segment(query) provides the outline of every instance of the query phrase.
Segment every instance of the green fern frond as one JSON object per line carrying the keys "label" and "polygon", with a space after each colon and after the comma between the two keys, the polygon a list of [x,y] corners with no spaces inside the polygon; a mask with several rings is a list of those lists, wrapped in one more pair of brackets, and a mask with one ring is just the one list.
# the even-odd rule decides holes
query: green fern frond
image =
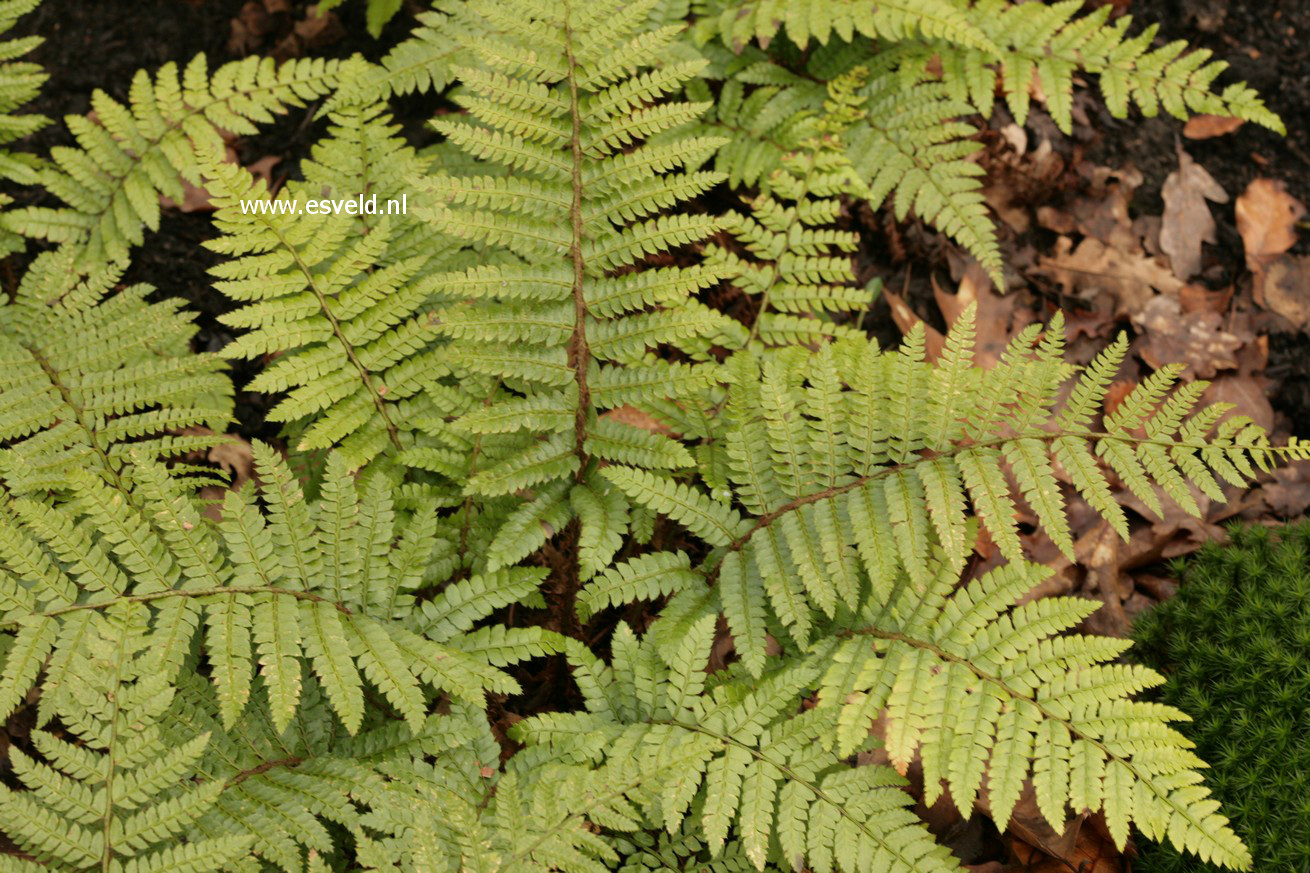
{"label": "green fern frond", "polygon": [[858,312],[869,305],[870,293],[853,287],[855,278],[850,256],[859,246],[855,233],[829,229],[841,213],[841,196],[862,186],[842,147],[840,133],[864,117],[863,100],[853,95],[867,76],[867,70],[859,67],[829,83],[827,111],[818,125],[821,135],[803,142],[799,151],[782,156],[780,168],[770,176],[766,190],[751,201],[751,216],[734,216],[733,236],[755,259],[748,261],[718,246],[707,246],[706,261],[732,277],[736,287],[759,300],[758,310],[750,323],[747,345],[757,339],[766,347],[794,344],[799,321],[806,316],[817,316],[811,341],[842,334],[842,329],[823,318],[826,314]]}
{"label": "green fern frond", "polygon": [[708,2],[695,34],[700,41],[716,37],[739,52],[747,42],[756,41],[765,49],[784,28],[787,36],[798,47],[805,48],[812,38],[821,45],[834,38],[849,42],[858,34],[865,37],[895,41],[910,39],[937,39],[990,52],[996,47],[963,6],[950,0],[900,0],[870,4],[847,0],[748,0],[744,2]]}
{"label": "green fern frond", "polygon": [[0,306],[0,437],[9,489],[16,494],[66,487],[71,472],[89,470],[111,481],[120,476],[130,451],[158,457],[176,455],[215,445],[218,437],[181,434],[187,428],[201,427],[223,434],[232,416],[232,386],[217,356],[191,353],[190,342],[196,331],[191,317],[179,311],[179,301],[148,302],[149,286],[131,286],[101,300],[122,274],[122,266],[89,277],[72,267],[71,251],[42,254],[24,278],[14,302]]}
{"label": "green fern frond", "polygon": [[200,161],[223,157],[222,130],[235,134],[255,134],[258,125],[327,93],[336,82],[341,62],[310,59],[290,61],[278,66],[271,59],[252,57],[226,64],[210,74],[204,55],[197,55],[180,74],[174,63],[166,64],[153,78],[143,71],[134,78],[126,107],[98,90],[91,101],[95,116],[71,116],[66,120],[78,146],[53,149],[53,163],[37,171],[37,182],[67,205],[59,208],[25,207],[0,217],[3,227],[18,234],[74,247],[78,265],[89,268],[104,262],[121,260],[144,239],[144,231],[159,229],[161,197],[183,202],[183,181],[200,185]]}
{"label": "green fern frond", "polygon": [[[706,108],[703,104],[663,100],[704,65],[665,58],[677,28],[645,29],[654,4],[581,3],[556,10],[527,2],[473,6],[484,21],[483,34],[468,45],[474,62],[455,71],[462,83],[454,98],[467,109],[469,121],[441,118],[434,124],[449,140],[487,164],[477,176],[432,176],[426,187],[437,198],[426,217],[440,231],[511,254],[521,263],[479,267],[436,280],[457,303],[438,313],[436,331],[449,339],[438,358],[458,379],[470,373],[500,381],[483,404],[454,419],[453,428],[486,433],[492,421],[515,422],[519,449],[480,463],[466,488],[470,497],[494,497],[528,489],[554,496],[549,511],[558,523],[578,514],[587,550],[624,533],[627,511],[592,471],[598,460],[658,468],[686,467],[692,459],[675,441],[596,415],[604,410],[636,402],[630,393],[604,390],[606,385],[648,378],[670,392],[649,352],[666,345],[682,349],[729,329],[729,321],[691,298],[719,275],[713,268],[664,268],[655,274],[630,270],[650,256],[705,239],[721,225],[712,217],[662,214],[665,209],[700,193],[722,178],[713,173],[672,172],[693,162],[695,150],[711,147],[678,138],[677,131]],[[569,501],[556,485],[569,479],[583,488]],[[609,493],[606,511],[584,495]],[[541,518],[548,505],[536,502],[523,510]]]}
{"label": "green fern frond", "polygon": [[[1196,408],[1204,382],[1171,391],[1174,371],[1165,370],[1145,381],[1097,431],[1090,424],[1124,348],[1118,344],[1080,374],[1066,406],[1056,403],[1057,389],[1070,372],[1057,358],[1062,327],[1058,318],[1037,348],[1031,331],[1013,341],[1000,366],[985,373],[972,369],[973,311],[961,316],[936,367],[923,361],[921,332],[912,333],[901,353],[884,354],[867,340],[847,340],[816,355],[782,356],[758,364],[739,354],[726,409],[735,431],[727,446],[728,476],[753,517],[741,521],[728,503],[649,474],[613,466],[604,472],[635,503],[666,515],[716,547],[742,555],[732,572],[748,574],[768,594],[773,614],[803,644],[817,611],[830,618],[858,603],[861,574],[886,599],[900,571],[925,584],[925,562],[935,546],[945,549],[950,563],[959,568],[967,556],[965,511],[972,509],[1008,560],[1022,560],[1015,518],[1016,500],[1023,498],[1057,547],[1072,555],[1063,492],[1055,464],[1122,535],[1128,534],[1123,513],[1111,497],[1108,475],[1098,458],[1142,499],[1159,508],[1157,490],[1192,514],[1197,512],[1191,486],[1222,496],[1215,479],[1243,481],[1275,460],[1307,457],[1302,443],[1272,447],[1259,427],[1240,417],[1215,425],[1225,407]],[[726,560],[721,552],[707,564],[712,579]],[[996,436],[1003,424],[1013,433]]]}
{"label": "green fern frond", "polygon": [[1072,128],[1072,98],[1075,76],[1083,71],[1096,75],[1105,101],[1113,114],[1124,118],[1133,104],[1149,117],[1162,110],[1183,120],[1200,112],[1240,118],[1284,133],[1284,124],[1245,83],[1235,83],[1216,91],[1213,83],[1229,66],[1202,49],[1189,51],[1182,40],[1152,48],[1157,27],[1153,25],[1130,37],[1131,16],[1108,21],[1110,9],[1102,7],[1083,15],[1083,4],[1070,0],[1047,5],[1015,3],[1010,0],[985,0],[962,10],[996,48],[990,51],[946,40],[917,44],[903,42],[895,49],[920,68],[932,54],[940,65],[942,80],[959,100],[969,100],[983,115],[990,115],[997,86],[1003,91],[1008,107],[1022,125],[1030,108],[1032,84],[1039,83],[1053,119],[1067,134]]}
{"label": "green fern frond", "polygon": [[[397,137],[395,125],[375,110],[342,110],[328,140],[318,144],[305,167],[305,180],[270,198],[263,184],[238,165],[202,161],[201,169],[217,209],[215,221],[224,234],[206,245],[232,258],[212,269],[218,290],[245,305],[223,316],[228,326],[250,329],[222,351],[226,358],[251,358],[276,353],[282,355],[247,387],[257,391],[288,393],[270,412],[271,420],[286,422],[296,434],[301,451],[338,446],[354,467],[363,466],[383,451],[411,448],[416,428],[410,421],[429,410],[423,390],[443,375],[432,358],[438,331],[434,305],[440,290],[432,279],[433,265],[448,266],[459,245],[438,243],[414,220],[403,215],[302,212],[311,200],[356,198],[352,180],[369,177],[380,210],[407,197],[405,183],[423,164]],[[257,212],[250,203],[300,207],[302,214]]]}
{"label": "green fern frond", "polygon": [[[0,41],[0,145],[7,145],[31,135],[49,123],[49,119],[39,114],[16,112],[36,97],[48,76],[38,64],[18,59],[29,53],[44,41],[38,36]],[[0,178],[23,185],[36,184],[41,161],[32,155],[0,147]],[[20,17],[34,10],[42,0],[5,0],[0,6],[0,36],[12,29]],[[23,249],[23,239],[7,228],[0,227],[0,257]],[[13,198],[7,194],[0,194],[0,210],[13,202]]]}
{"label": "green fern frond", "polygon": [[58,716],[65,731],[34,730],[31,740],[40,758],[12,748],[9,758],[24,789],[0,788],[0,827],[47,870],[217,871],[244,855],[251,845],[251,837],[240,833],[205,837],[193,831],[195,824],[216,810],[223,783],[189,780],[210,739],[209,732],[187,732],[161,753],[165,743],[164,716],[176,695],[167,672],[160,671],[158,632],[150,628],[148,606],[122,601],[99,612],[85,613],[72,640],[64,640],[57,657],[64,660],[61,683],[49,686],[42,701],[49,714]]}
{"label": "green fern frond", "polygon": [[[267,446],[255,446],[266,513],[256,509],[249,491],[227,493],[219,523],[201,516],[195,504],[161,468],[149,464],[132,469],[133,499],[84,471],[69,477],[74,500],[55,509],[24,498],[10,500],[0,520],[7,597],[6,626],[23,628],[5,663],[1,711],[11,711],[35,680],[33,653],[42,650],[59,660],[68,641],[60,629],[80,621],[82,612],[110,609],[118,603],[149,604],[157,621],[176,623],[176,633],[192,636],[203,623],[205,651],[224,726],[236,724],[257,690],[262,688],[279,733],[295,715],[306,673],[313,672],[341,723],[353,734],[363,725],[365,678],[417,729],[427,710],[426,686],[471,702],[481,701],[484,689],[512,690],[517,684],[480,657],[463,653],[451,632],[433,640],[434,624],[421,621],[412,604],[412,592],[421,585],[435,530],[433,512],[413,517],[397,530],[391,490],[383,481],[357,492],[340,458],[331,462],[326,497],[311,508],[283,462]],[[343,528],[340,502],[349,490],[358,520]],[[494,601],[471,612],[478,618],[495,607]]]}
{"label": "green fern frond", "polygon": [[796,714],[792,705],[798,693],[818,680],[817,661],[801,661],[753,681],[722,677],[706,688],[704,668],[713,636],[713,614],[696,623],[675,649],[661,649],[654,627],[641,641],[622,623],[614,632],[612,664],[597,663],[582,653],[571,656],[587,699],[587,713],[539,716],[519,723],[513,730],[530,752],[540,749],[568,760],[601,742],[608,768],[621,765],[641,780],[628,795],[634,806],[633,822],[612,823],[597,815],[593,820],[618,832],[613,838],[618,845],[642,844],[638,825],[699,841],[720,864],[735,856],[745,862],[722,869],[808,868],[818,871],[857,871],[876,857],[879,869],[898,871],[956,870],[960,865],[911,812],[903,779],[886,766],[849,767],[823,739],[837,728],[837,709],[823,706]]}

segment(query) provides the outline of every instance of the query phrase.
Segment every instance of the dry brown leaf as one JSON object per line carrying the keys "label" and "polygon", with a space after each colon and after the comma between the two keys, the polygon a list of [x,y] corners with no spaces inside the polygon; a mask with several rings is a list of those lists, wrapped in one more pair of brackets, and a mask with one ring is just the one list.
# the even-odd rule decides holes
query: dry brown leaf
{"label": "dry brown leaf", "polygon": [[1174,272],[1180,279],[1187,280],[1200,271],[1202,260],[1202,242],[1217,243],[1216,225],[1206,200],[1218,203],[1228,203],[1229,195],[1205,169],[1180,148],[1178,152],[1179,168],[1167,177],[1161,193],[1165,204],[1160,231],[1160,246],[1169,257]]}
{"label": "dry brown leaf", "polygon": [[1135,191],[1143,182],[1142,174],[1132,167],[1117,169],[1100,166],[1078,169],[1088,179],[1086,194],[1075,201],[1071,209],[1079,233],[1099,240],[1106,245],[1119,250],[1132,253],[1142,253],[1141,234],[1134,228],[1129,209]]}
{"label": "dry brown leaf", "polygon": [[1188,120],[1183,129],[1183,134],[1186,138],[1194,140],[1202,140],[1221,136],[1235,131],[1244,125],[1245,121],[1239,118],[1206,114],[1195,116]]}
{"label": "dry brown leaf", "polygon": [[272,30],[273,23],[267,6],[253,0],[247,0],[239,11],[237,15],[230,20],[230,30],[227,48],[230,53],[237,56],[244,56],[259,49],[262,38]]}
{"label": "dry brown leaf", "polygon": [[971,305],[976,306],[975,323],[976,328],[974,364],[988,370],[995,365],[1011,339],[1033,320],[1032,309],[1019,305],[1019,295],[1013,292],[1003,295],[999,293],[981,266],[974,259],[969,259],[964,266],[956,293],[950,294],[943,290],[934,275],[932,282],[935,299],[948,327],[952,327],[963,312]]}
{"label": "dry brown leaf", "polygon": [[252,478],[254,468],[252,444],[236,434],[227,434],[228,441],[217,444],[208,451],[207,458],[210,462],[217,464],[232,477],[231,485],[232,489],[238,489]]}
{"label": "dry brown leaf", "polygon": [[1219,315],[1227,313],[1234,294],[1235,289],[1231,286],[1219,291],[1213,291],[1201,285],[1190,284],[1183,287],[1179,294],[1179,302],[1183,312],[1212,312]]}
{"label": "dry brown leaf", "polygon": [[1237,350],[1255,338],[1248,333],[1240,335],[1221,329],[1223,319],[1213,311],[1183,312],[1179,296],[1160,295],[1150,301],[1132,317],[1133,323],[1145,332],[1144,341],[1139,343],[1137,350],[1142,359],[1155,370],[1173,362],[1185,364],[1184,379],[1209,378],[1221,370],[1237,369]]}
{"label": "dry brown leaf", "polygon": [[1063,285],[1066,293],[1091,302],[1107,294],[1115,303],[1116,316],[1130,315],[1141,310],[1157,293],[1177,293],[1184,285],[1172,272],[1145,255],[1127,252],[1109,247],[1096,238],[1086,238],[1074,249],[1070,238],[1062,237],[1057,243],[1055,254],[1042,259],[1040,269]]}
{"label": "dry brown leaf", "polygon": [[1298,328],[1305,328],[1310,322],[1310,258],[1285,254],[1256,275],[1254,287],[1254,297],[1258,304],[1282,316]]}
{"label": "dry brown leaf", "polygon": [[[903,335],[909,333],[915,325],[923,321],[899,295],[884,288],[882,295],[888,302],[893,320]],[[925,354],[928,361],[934,361],[940,356],[944,343],[944,336],[932,326],[924,323],[925,333]]]}
{"label": "dry brown leaf", "polygon": [[1283,182],[1266,179],[1255,179],[1238,198],[1235,205],[1237,228],[1243,240],[1248,268],[1253,272],[1259,272],[1296,243],[1295,225],[1306,213],[1305,206],[1287,192]]}
{"label": "dry brown leaf", "polygon": [[669,427],[646,412],[630,405],[624,405],[612,409],[604,413],[601,417],[633,427],[664,435],[672,435],[672,431]]}
{"label": "dry brown leaf", "polygon": [[1065,852],[1056,855],[1034,847],[1025,840],[1013,837],[1011,847],[1023,873],[1122,873],[1130,867],[1116,846],[1103,822],[1100,814],[1086,818],[1075,831],[1073,845]]}
{"label": "dry brown leaf", "polygon": [[1310,465],[1302,464],[1293,464],[1288,466],[1276,468],[1273,472],[1273,481],[1264,485],[1260,493],[1271,512],[1282,518],[1290,519],[1302,517],[1310,507]]}
{"label": "dry brown leaf", "polygon": [[1268,431],[1272,431],[1274,424],[1274,411],[1265,391],[1265,380],[1254,376],[1231,374],[1225,374],[1216,379],[1202,396],[1201,405],[1219,402],[1232,403],[1235,408],[1229,415],[1247,415],[1256,423]]}

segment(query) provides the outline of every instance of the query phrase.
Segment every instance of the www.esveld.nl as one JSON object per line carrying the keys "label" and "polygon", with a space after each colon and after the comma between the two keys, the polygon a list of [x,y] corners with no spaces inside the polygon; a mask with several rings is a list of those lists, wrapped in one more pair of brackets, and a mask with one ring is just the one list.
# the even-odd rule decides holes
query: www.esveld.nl
{"label": "www.esveld.nl", "polygon": [[366,199],[362,193],[355,198],[337,199],[310,199],[303,202],[289,199],[266,200],[240,200],[242,214],[298,215],[302,214],[315,215],[345,214],[354,215],[407,215],[407,195],[402,194],[401,199],[387,199],[380,207],[376,193]]}

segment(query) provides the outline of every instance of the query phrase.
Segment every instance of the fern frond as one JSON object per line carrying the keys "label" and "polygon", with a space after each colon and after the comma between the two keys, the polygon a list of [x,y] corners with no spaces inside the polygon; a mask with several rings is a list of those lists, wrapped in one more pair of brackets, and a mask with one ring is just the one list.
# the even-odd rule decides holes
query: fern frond
{"label": "fern frond", "polygon": [[[60,628],[87,610],[100,612],[121,603],[149,604],[156,615],[166,614],[175,599],[195,602],[203,613],[205,650],[225,727],[231,728],[243,715],[257,687],[266,692],[273,721],[281,732],[295,714],[306,674],[312,671],[341,721],[352,734],[362,727],[364,678],[385,695],[416,729],[428,709],[420,685],[479,702],[485,689],[513,689],[516,683],[478,657],[461,653],[450,632],[439,641],[424,637],[425,623],[407,626],[416,616],[408,595],[420,582],[435,528],[432,515],[414,517],[393,537],[391,491],[375,488],[351,501],[359,507],[360,522],[343,529],[339,524],[342,490],[358,488],[335,480],[330,499],[310,508],[282,461],[263,446],[257,448],[267,515],[259,513],[248,494],[229,492],[218,524],[201,516],[180,488],[161,468],[148,464],[132,468],[130,479],[140,483],[131,498],[84,471],[70,477],[74,501],[54,509],[15,499],[0,522],[6,576],[18,608],[7,610],[5,623],[22,629],[3,672],[4,706],[10,711],[38,677],[32,668],[52,649],[56,660],[68,657]],[[194,635],[200,618],[192,611],[177,632]],[[45,552],[73,563],[59,569],[44,558]],[[328,540],[344,533],[348,541]]]}
{"label": "fern frond", "polygon": [[[728,320],[691,299],[694,293],[717,279],[715,269],[664,268],[656,275],[629,271],[648,257],[704,239],[720,226],[714,217],[663,215],[663,210],[696,195],[721,178],[711,173],[673,172],[693,161],[694,143],[678,137],[681,126],[704,110],[705,105],[661,99],[696,74],[704,62],[678,62],[664,54],[675,30],[646,28],[655,6],[641,2],[606,22],[605,3],[583,3],[557,10],[519,2],[471,5],[484,26],[469,42],[470,63],[454,70],[462,85],[455,93],[472,122],[441,118],[435,125],[450,141],[488,164],[490,170],[469,176],[435,175],[427,188],[441,199],[425,215],[441,231],[511,253],[522,264],[475,267],[437,280],[459,303],[439,313],[437,331],[448,339],[437,359],[459,379],[475,373],[500,381],[483,404],[452,420],[456,429],[489,433],[493,421],[515,422],[514,451],[505,437],[498,463],[481,462],[465,493],[483,499],[530,488],[545,494],[571,478],[580,488],[568,502],[534,503],[522,511],[565,522],[577,512],[588,554],[613,536],[615,520],[627,515],[620,493],[593,476],[596,459],[656,468],[685,467],[692,460],[680,444],[596,415],[607,409],[643,402],[630,391],[605,390],[607,386],[648,381],[665,398],[671,390],[649,353],[661,347],[687,348],[732,328]],[[604,511],[592,496],[607,493]],[[498,179],[500,167],[514,172]]]}
{"label": "fern frond", "polygon": [[[224,234],[206,245],[233,258],[213,268],[217,289],[245,305],[222,317],[229,326],[251,329],[222,351],[227,358],[246,358],[281,352],[281,358],[253,379],[250,389],[288,394],[270,413],[272,420],[287,422],[298,434],[300,451],[338,446],[353,467],[363,466],[384,451],[411,448],[417,429],[409,420],[428,412],[424,389],[443,374],[424,364],[438,334],[433,304],[439,294],[430,277],[435,265],[448,265],[459,245],[433,246],[432,236],[406,216],[261,213],[248,209],[251,201],[271,202],[263,184],[239,166],[209,161],[200,165],[217,209],[215,221]],[[408,173],[417,173],[422,164],[398,137],[389,119],[373,110],[342,110],[328,140],[319,143],[305,169],[306,179],[279,194],[278,202],[303,204],[311,199],[352,197],[354,179],[371,178],[378,201],[401,200]]]}
{"label": "fern frond", "polygon": [[5,445],[3,466],[12,494],[67,487],[70,471],[91,470],[111,481],[120,475],[130,451],[164,457],[214,445],[218,438],[179,435],[185,428],[202,427],[223,434],[232,416],[232,386],[217,356],[191,353],[190,342],[196,330],[191,317],[179,311],[180,300],[148,302],[149,286],[131,286],[102,301],[99,297],[121,276],[122,267],[88,278],[72,267],[69,252],[42,254],[24,281],[14,302],[0,307],[0,438]]}
{"label": "fern frond", "polygon": [[[49,118],[33,113],[20,114],[16,111],[35,98],[48,77],[39,64],[19,59],[40,45],[44,40],[38,36],[0,41],[0,145],[7,145],[31,135],[49,123]],[[34,156],[0,147],[0,178],[23,185],[35,184],[42,163]],[[8,0],[0,6],[0,36],[12,29],[20,17],[34,10],[41,0]],[[24,240],[7,228],[0,227],[0,257],[23,249]],[[0,193],[0,210],[13,202],[13,197]]]}
{"label": "fern frond", "polygon": [[134,78],[127,107],[97,90],[91,102],[96,116],[70,116],[68,122],[78,147],[59,147],[52,152],[53,164],[38,171],[38,182],[67,205],[59,208],[31,207],[12,211],[0,218],[5,228],[23,235],[73,247],[78,265],[85,267],[124,259],[132,247],[143,243],[145,229],[158,229],[161,196],[180,203],[183,198],[183,180],[200,185],[200,161],[221,159],[224,150],[220,130],[236,134],[255,134],[257,125],[329,92],[337,80],[340,62],[317,59],[293,60],[278,66],[271,59],[252,57],[226,64],[210,74],[205,57],[199,54],[181,72],[169,62],[153,78],[143,71]]}
{"label": "fern frond", "polygon": [[845,0],[801,0],[795,3],[776,0],[748,0],[748,2],[710,3],[697,29],[697,39],[716,37],[739,52],[747,42],[757,41],[763,49],[784,29],[788,38],[798,47],[805,48],[812,38],[820,44],[827,44],[832,37],[849,42],[858,34],[870,38],[897,41],[916,38],[938,40],[986,51],[995,50],[992,40],[961,5],[947,0],[899,0],[874,5]]}

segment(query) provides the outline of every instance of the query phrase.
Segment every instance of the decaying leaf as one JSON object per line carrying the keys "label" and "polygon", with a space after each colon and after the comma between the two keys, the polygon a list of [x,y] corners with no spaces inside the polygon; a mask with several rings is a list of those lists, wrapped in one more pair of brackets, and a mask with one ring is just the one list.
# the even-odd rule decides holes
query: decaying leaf
{"label": "decaying leaf", "polygon": [[1246,123],[1243,119],[1227,116],[1205,114],[1195,116],[1187,121],[1183,130],[1183,134],[1186,138],[1194,140],[1204,140],[1228,134],[1237,130]]}
{"label": "decaying leaf", "polygon": [[1265,391],[1266,380],[1262,377],[1233,374],[1225,374],[1216,379],[1210,386],[1202,397],[1202,403],[1207,404],[1221,402],[1234,404],[1232,415],[1245,415],[1267,430],[1272,430],[1274,422],[1274,411]]}
{"label": "decaying leaf", "polygon": [[1237,228],[1243,240],[1248,268],[1257,273],[1264,269],[1280,255],[1289,250],[1296,242],[1295,224],[1306,214],[1306,207],[1298,200],[1290,195],[1281,181],[1256,178],[1235,203]]}
{"label": "decaying leaf", "polygon": [[1040,269],[1063,285],[1068,294],[1090,301],[1107,294],[1114,302],[1115,313],[1119,316],[1130,315],[1141,310],[1157,293],[1177,293],[1184,284],[1172,272],[1144,254],[1133,253],[1109,247],[1096,238],[1086,238],[1075,249],[1070,238],[1063,237],[1058,241],[1054,255],[1042,259]]}
{"label": "decaying leaf", "polygon": [[1238,366],[1237,351],[1254,337],[1249,335],[1241,336],[1223,329],[1223,318],[1210,310],[1184,312],[1179,297],[1174,295],[1160,295],[1148,302],[1141,311],[1133,315],[1132,322],[1146,334],[1136,351],[1154,370],[1173,362],[1186,365],[1183,378],[1210,378],[1222,370],[1234,369]]}
{"label": "decaying leaf", "polygon": [[1258,304],[1282,316],[1298,328],[1305,328],[1310,322],[1310,257],[1283,255],[1257,274],[1254,286],[1254,297]]}
{"label": "decaying leaf", "polygon": [[1178,152],[1179,168],[1166,178],[1162,191],[1165,206],[1160,231],[1160,247],[1169,257],[1175,275],[1185,280],[1200,272],[1202,259],[1202,242],[1217,243],[1215,222],[1206,201],[1226,204],[1230,196],[1205,169],[1180,148]]}

